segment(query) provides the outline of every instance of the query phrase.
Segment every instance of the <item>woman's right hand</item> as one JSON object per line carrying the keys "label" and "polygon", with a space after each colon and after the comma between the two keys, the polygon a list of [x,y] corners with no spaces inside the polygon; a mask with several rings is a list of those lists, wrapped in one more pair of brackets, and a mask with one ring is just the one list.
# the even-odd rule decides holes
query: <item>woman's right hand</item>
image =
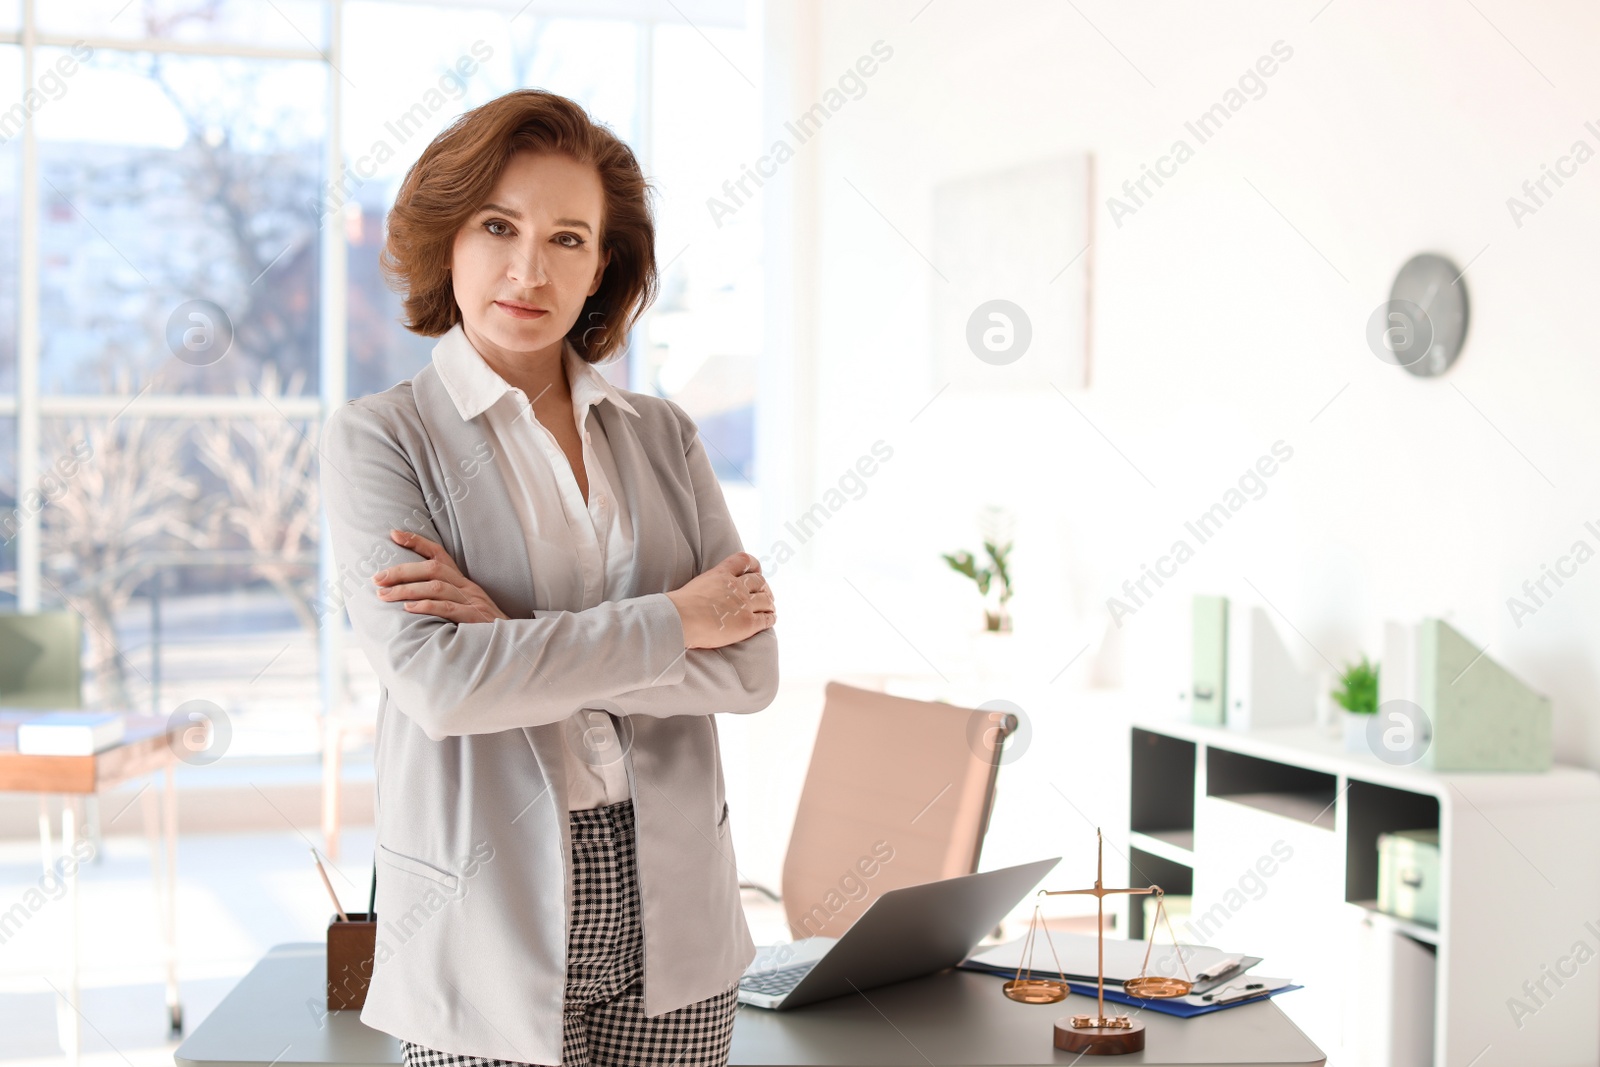
{"label": "woman's right hand", "polygon": [[686,648],[716,648],[734,644],[774,625],[776,620],[774,600],[770,587],[760,572],[760,561],[751,553],[739,552],[730,556],[668,595],[678,609],[685,637]]}

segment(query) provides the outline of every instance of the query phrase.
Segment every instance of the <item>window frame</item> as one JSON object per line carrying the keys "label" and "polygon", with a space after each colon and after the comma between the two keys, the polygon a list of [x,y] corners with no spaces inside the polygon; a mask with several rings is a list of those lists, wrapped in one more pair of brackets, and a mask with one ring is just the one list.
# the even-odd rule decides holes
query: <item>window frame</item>
{"label": "window frame", "polygon": [[[0,393],[0,417],[14,417],[18,497],[42,476],[41,419],[62,416],[109,416],[124,410],[130,402],[125,395],[40,393],[41,354],[39,153],[33,115],[25,113],[18,165],[18,273],[15,393]],[[242,417],[275,414],[291,419],[315,419],[318,425],[347,399],[348,248],[344,225],[321,225],[318,238],[320,302],[317,394],[271,401],[260,397],[152,393],[135,397],[144,416],[177,417],[222,413]],[[197,57],[312,61],[328,66],[325,175],[340,175],[345,169],[342,77],[344,0],[325,0],[323,36],[327,47],[267,47],[231,42],[203,42],[143,37],[107,37],[40,32],[34,0],[21,0],[17,29],[0,29],[0,46],[19,46],[22,87],[36,84],[38,49],[86,44],[99,51],[183,54]],[[746,27],[746,0],[458,0],[384,0],[392,4],[499,11],[509,18],[530,10],[549,16],[634,22],[640,31],[635,63],[642,142],[635,149],[648,172],[656,119],[650,98],[657,23],[685,21],[708,26]],[[40,513],[24,513],[16,541],[16,611],[40,611],[42,574]],[[342,610],[332,625],[321,625],[318,636],[319,688],[323,716],[344,705],[343,676],[333,666],[344,662],[345,629]],[[319,516],[317,559],[319,589],[332,588],[337,577],[324,510]]]}

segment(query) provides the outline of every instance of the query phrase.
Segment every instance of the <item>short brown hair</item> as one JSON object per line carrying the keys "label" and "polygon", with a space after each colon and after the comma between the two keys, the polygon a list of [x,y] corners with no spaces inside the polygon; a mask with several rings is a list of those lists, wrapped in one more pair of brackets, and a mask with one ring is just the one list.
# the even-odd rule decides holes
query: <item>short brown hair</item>
{"label": "short brown hair", "polygon": [[632,150],[607,127],[594,122],[580,105],[560,95],[537,89],[518,89],[462,114],[435,138],[408,171],[389,214],[380,267],[391,287],[402,294],[406,328],[424,336],[440,336],[462,320],[449,272],[455,235],[486,200],[509,158],[518,150],[555,151],[596,167],[604,193],[600,247],[611,254],[600,285],[567,335],[581,357],[596,364],[624,346],[628,331],[657,295],[659,283],[655,262],[653,216],[647,196],[651,189]]}

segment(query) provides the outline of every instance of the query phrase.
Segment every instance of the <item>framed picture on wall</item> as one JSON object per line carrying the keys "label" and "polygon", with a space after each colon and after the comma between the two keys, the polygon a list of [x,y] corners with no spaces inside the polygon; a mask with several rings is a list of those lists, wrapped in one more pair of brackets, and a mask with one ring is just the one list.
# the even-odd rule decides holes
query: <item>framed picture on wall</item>
{"label": "framed picture on wall", "polygon": [[931,311],[937,381],[978,388],[1029,388],[1052,384],[1063,389],[1085,389],[1091,381],[1095,161],[1092,153],[1078,152],[952,179],[934,186],[933,263]]}

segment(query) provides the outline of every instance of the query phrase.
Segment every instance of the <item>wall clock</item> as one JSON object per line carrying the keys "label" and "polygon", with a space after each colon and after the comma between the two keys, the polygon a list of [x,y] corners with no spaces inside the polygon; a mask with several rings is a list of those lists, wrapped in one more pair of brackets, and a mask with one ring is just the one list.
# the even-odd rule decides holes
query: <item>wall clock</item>
{"label": "wall clock", "polygon": [[1387,347],[1392,354],[1393,360],[1412,374],[1421,377],[1435,377],[1446,371],[1457,358],[1464,343],[1468,322],[1468,300],[1462,272],[1451,260],[1433,253],[1423,253],[1415,256],[1403,265],[1393,283],[1387,310]]}

